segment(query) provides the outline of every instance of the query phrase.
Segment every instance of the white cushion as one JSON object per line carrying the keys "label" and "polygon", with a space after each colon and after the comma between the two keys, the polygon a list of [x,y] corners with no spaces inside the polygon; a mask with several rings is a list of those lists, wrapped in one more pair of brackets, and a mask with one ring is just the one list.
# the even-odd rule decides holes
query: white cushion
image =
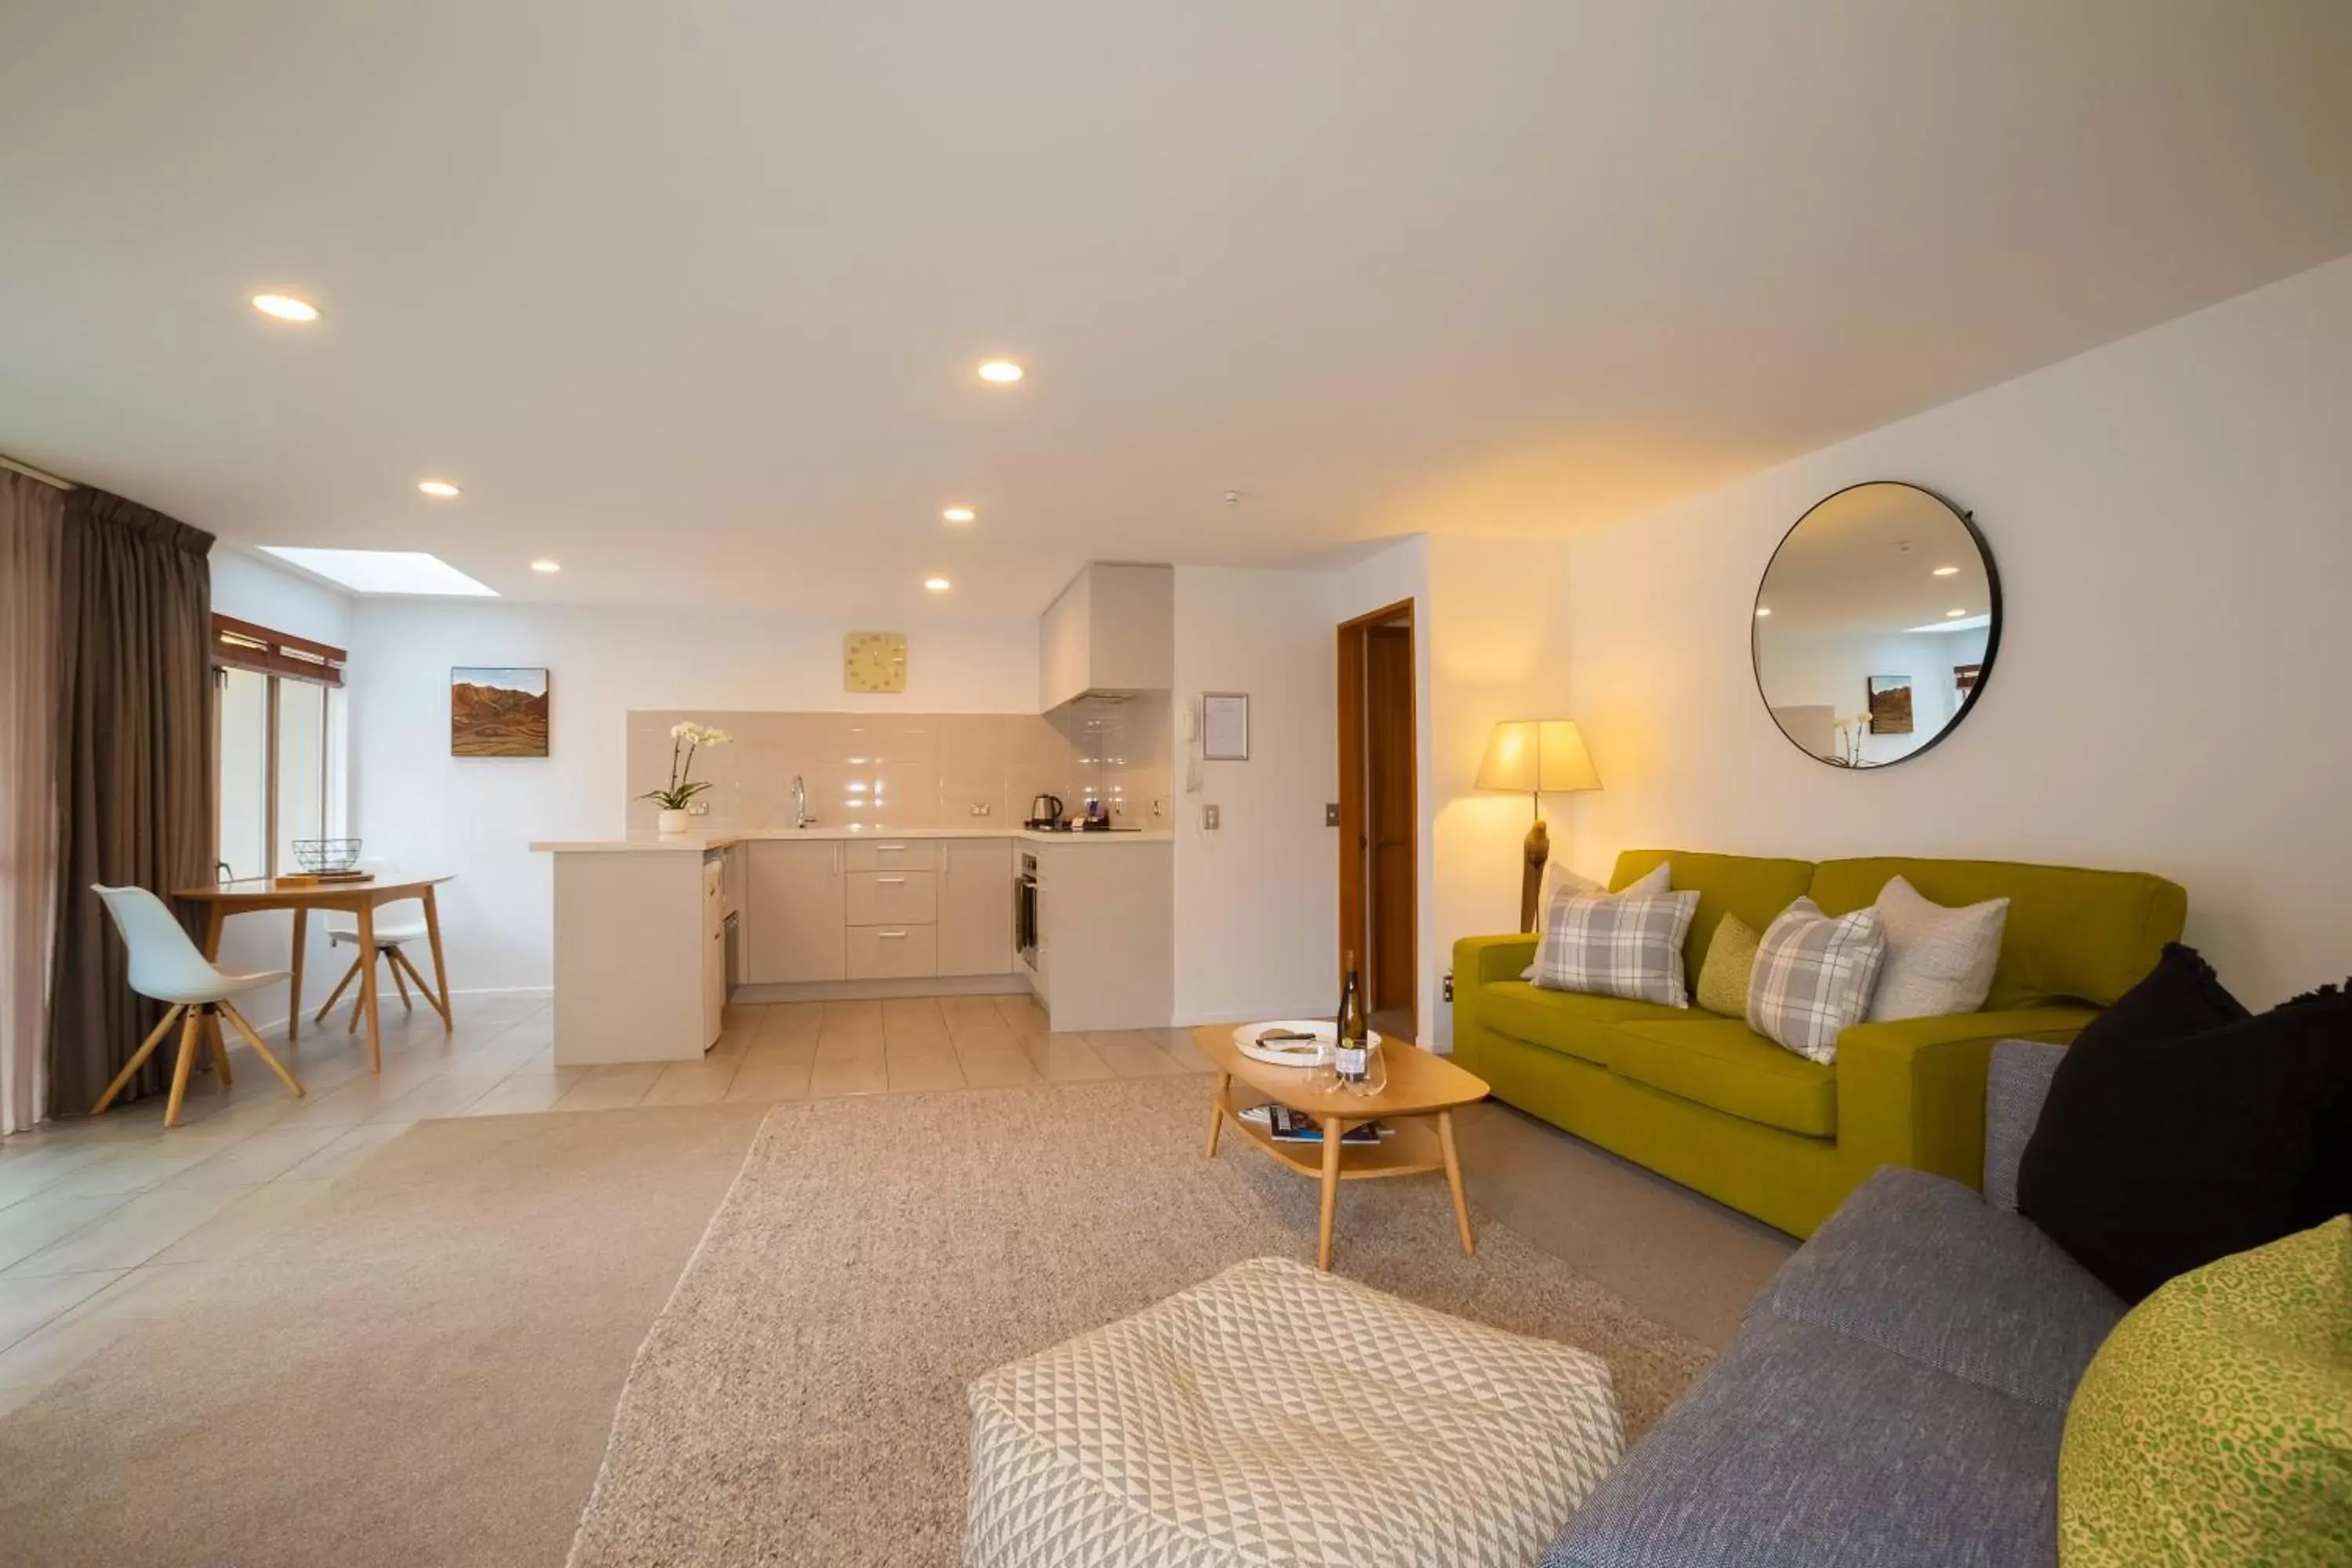
{"label": "white cushion", "polygon": [[1832,921],[1809,897],[1800,897],[1775,919],[1760,939],[1747,1000],[1748,1023],[1755,1031],[1815,1062],[1833,1063],[1838,1034],[1864,1016],[1886,947],[1876,910],[1869,907]]}
{"label": "white cushion", "polygon": [[2010,899],[2002,898],[1959,908],[1942,906],[1925,899],[1899,875],[1888,881],[1875,903],[1887,950],[1866,1017],[1874,1022],[1966,1013],[1980,1008],[1990,992],[2000,954]]}
{"label": "white cushion", "polygon": [[984,1374],[969,1387],[972,1449],[963,1568],[1219,1568],[1280,1563],[1292,1568],[1528,1568],[1622,1454],[1622,1429],[1606,1365],[1591,1353],[1458,1320],[1284,1258],[1244,1261],[1141,1312]]}
{"label": "white cushion", "polygon": [[1670,863],[1663,862],[1617,893],[1609,893],[1603,885],[1570,869],[1559,861],[1547,861],[1538,903],[1538,951],[1534,961],[1522,973],[1521,979],[1534,983],[1545,969],[1550,945],[1551,911],[1559,898],[1643,898],[1665,894],[1670,890]]}

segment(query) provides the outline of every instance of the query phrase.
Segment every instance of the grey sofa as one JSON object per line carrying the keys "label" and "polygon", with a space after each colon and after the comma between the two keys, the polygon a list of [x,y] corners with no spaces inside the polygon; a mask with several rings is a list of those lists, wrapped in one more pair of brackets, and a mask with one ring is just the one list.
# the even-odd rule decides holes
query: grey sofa
{"label": "grey sofa", "polygon": [[2017,1163],[2063,1047],[2006,1041],[1994,1048],[1989,1084],[1985,1195],[1944,1177],[1885,1166],[1852,1194],[1751,1303],[1738,1338],[1588,1500],[1543,1559],[1543,1568],[1893,1568],[1893,1564],[2011,1568],[2056,1563],[2056,1462],[2067,1402],[2090,1357],[2123,1312],[2123,1303],[2014,1210]]}

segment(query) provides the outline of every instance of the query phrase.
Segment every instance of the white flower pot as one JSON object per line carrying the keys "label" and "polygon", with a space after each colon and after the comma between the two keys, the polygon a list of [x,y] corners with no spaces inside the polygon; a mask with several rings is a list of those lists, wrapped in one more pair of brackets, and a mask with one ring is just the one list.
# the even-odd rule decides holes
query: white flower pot
{"label": "white flower pot", "polygon": [[690,830],[690,814],[685,809],[664,809],[657,813],[657,830],[664,835],[682,834]]}

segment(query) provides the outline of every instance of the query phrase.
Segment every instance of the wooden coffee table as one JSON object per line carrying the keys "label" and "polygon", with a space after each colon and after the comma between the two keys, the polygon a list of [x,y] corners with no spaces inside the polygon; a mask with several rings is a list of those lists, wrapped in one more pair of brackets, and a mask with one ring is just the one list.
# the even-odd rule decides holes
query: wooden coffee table
{"label": "wooden coffee table", "polygon": [[[1383,1040],[1388,1081],[1378,1095],[1363,1096],[1339,1089],[1320,1093],[1311,1087],[1312,1069],[1263,1063],[1242,1053],[1234,1042],[1233,1024],[1198,1026],[1194,1044],[1216,1068],[1207,1142],[1207,1156],[1215,1157],[1223,1127],[1230,1121],[1238,1132],[1285,1166],[1321,1182],[1318,1268],[1329,1270],[1338,1185],[1342,1181],[1444,1172],[1450,1189],[1464,1252],[1474,1255],[1475,1245],[1459,1171],[1451,1110],[1484,1099],[1490,1086],[1444,1058],[1396,1037]],[[1324,1132],[1320,1145],[1277,1142],[1267,1128],[1240,1117],[1241,1109],[1272,1101],[1317,1119]],[[1394,1132],[1376,1144],[1344,1145],[1340,1136],[1349,1128],[1375,1119],[1391,1123]],[[1236,1079],[1249,1093],[1237,1097],[1232,1089]]]}

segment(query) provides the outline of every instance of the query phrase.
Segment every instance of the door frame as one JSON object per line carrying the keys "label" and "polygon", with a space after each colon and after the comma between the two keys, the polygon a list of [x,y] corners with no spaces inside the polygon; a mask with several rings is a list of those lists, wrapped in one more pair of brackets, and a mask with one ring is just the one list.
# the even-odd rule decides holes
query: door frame
{"label": "door frame", "polygon": [[1419,873],[1422,847],[1418,801],[1418,630],[1411,597],[1341,622],[1337,628],[1339,899],[1339,947],[1342,965],[1349,950],[1361,955],[1367,995],[1378,994],[1371,972],[1377,959],[1370,937],[1370,906],[1366,885],[1369,752],[1364,723],[1368,635],[1373,627],[1402,622],[1413,676],[1413,700],[1408,704],[1405,743],[1410,765],[1406,768],[1407,814],[1412,825],[1412,874],[1408,879],[1409,928],[1414,932],[1412,984],[1416,1037],[1420,1035],[1423,998],[1419,982]]}

